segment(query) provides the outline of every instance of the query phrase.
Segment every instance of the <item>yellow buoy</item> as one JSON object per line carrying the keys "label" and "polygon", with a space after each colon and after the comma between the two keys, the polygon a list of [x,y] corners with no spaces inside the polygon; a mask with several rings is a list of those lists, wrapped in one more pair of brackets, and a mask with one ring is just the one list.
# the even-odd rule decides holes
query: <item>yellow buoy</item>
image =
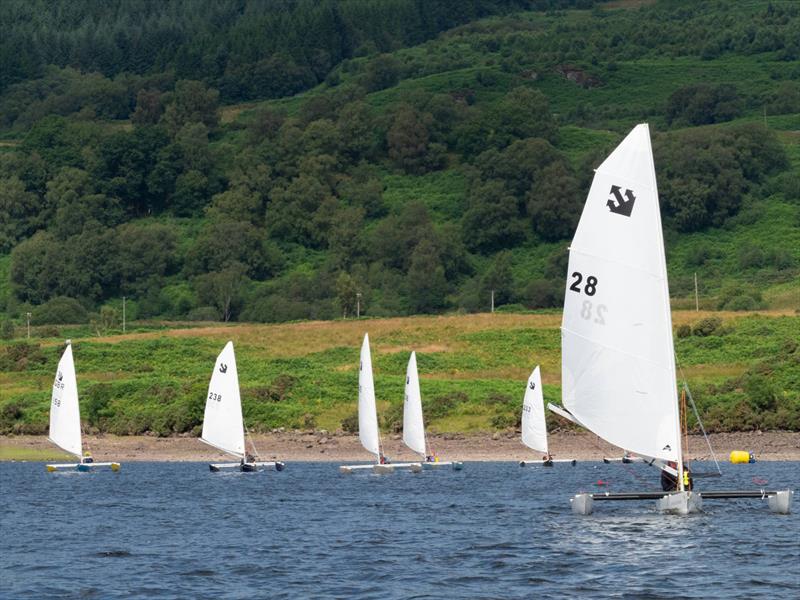
{"label": "yellow buoy", "polygon": [[118,463],[111,463],[111,467],[112,471],[117,472],[120,470],[120,464]]}
{"label": "yellow buoy", "polygon": [[735,450],[730,452],[730,462],[734,464],[744,464],[749,463],[754,461],[752,454],[746,451]]}

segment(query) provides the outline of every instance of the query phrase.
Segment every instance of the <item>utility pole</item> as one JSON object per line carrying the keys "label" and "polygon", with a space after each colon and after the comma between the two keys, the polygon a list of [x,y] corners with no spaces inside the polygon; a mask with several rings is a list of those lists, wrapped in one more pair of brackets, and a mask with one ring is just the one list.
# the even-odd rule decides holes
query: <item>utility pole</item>
{"label": "utility pole", "polygon": [[495,290],[491,290],[491,313],[494,313],[495,309],[495,304],[494,300],[495,294]]}
{"label": "utility pole", "polygon": [[26,313],[27,317],[27,338],[29,341],[31,336],[30,329],[30,320],[32,315],[31,311]]}
{"label": "utility pole", "polygon": [[695,271],[694,276],[695,296],[696,308],[696,312],[699,312],[699,304],[698,287],[697,274]]}
{"label": "utility pole", "polygon": [[362,294],[359,292],[356,293],[357,301],[357,317],[355,318],[359,319],[360,317],[360,301]]}
{"label": "utility pole", "polygon": [[122,298],[122,323],[123,333],[127,332],[126,331],[126,298],[124,295]]}

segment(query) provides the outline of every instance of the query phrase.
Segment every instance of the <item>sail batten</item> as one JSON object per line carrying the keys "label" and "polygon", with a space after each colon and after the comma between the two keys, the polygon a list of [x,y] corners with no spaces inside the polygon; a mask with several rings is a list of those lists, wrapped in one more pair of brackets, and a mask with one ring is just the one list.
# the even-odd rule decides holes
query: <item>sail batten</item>
{"label": "sail batten", "polygon": [[681,454],[677,412],[677,394],[667,276],[655,173],[647,125],[639,125],[625,138],[596,171],[570,250],[562,329],[562,380],[563,404],[581,423],[606,441],[635,453],[665,460],[680,461]]}
{"label": "sail batten", "polygon": [[244,429],[238,375],[233,343],[229,341],[217,358],[209,385],[205,408],[201,440],[210,445],[241,459],[245,454]]}
{"label": "sail batten", "polygon": [[57,371],[52,388],[50,412],[49,439],[64,450],[82,459],[82,438],[80,424],[79,400],[72,348],[69,342],[58,364]]}
{"label": "sail batten", "polygon": [[365,334],[361,349],[359,373],[359,392],[358,403],[359,437],[362,446],[369,452],[380,457],[380,443],[375,394],[368,334]]}
{"label": "sail batten", "polygon": [[424,457],[427,452],[419,381],[416,357],[416,352],[412,352],[407,368],[404,403],[403,436],[403,440],[407,447]]}

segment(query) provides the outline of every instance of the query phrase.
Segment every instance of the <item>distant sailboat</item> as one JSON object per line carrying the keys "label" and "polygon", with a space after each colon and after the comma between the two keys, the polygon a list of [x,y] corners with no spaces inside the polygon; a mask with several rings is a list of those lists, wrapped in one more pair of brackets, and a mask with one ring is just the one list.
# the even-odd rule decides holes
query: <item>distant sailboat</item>
{"label": "distant sailboat", "polygon": [[440,461],[429,449],[425,431],[422,407],[420,386],[415,352],[412,351],[407,368],[404,403],[403,436],[403,441],[407,447],[422,457],[424,467],[429,468],[445,466],[451,466],[455,470],[460,470],[464,467],[462,462],[454,461]]}
{"label": "distant sailboat", "polygon": [[388,473],[397,468],[407,468],[413,471],[421,470],[419,463],[388,463],[381,448],[370,350],[368,334],[365,334],[361,349],[359,370],[358,405],[359,440],[366,451],[375,456],[376,463],[361,465],[340,465],[340,471],[347,474],[362,470],[371,470],[378,473]]}
{"label": "distant sailboat", "polygon": [[71,342],[67,340],[67,346],[58,364],[57,371],[52,390],[50,413],[49,440],[67,452],[76,456],[80,462],[63,464],[47,464],[46,469],[51,472],[63,469],[74,469],[80,471],[87,471],[101,467],[109,467],[114,471],[118,471],[121,463],[113,462],[95,463],[90,454],[83,451],[77,383]]}
{"label": "distant sailboat", "polygon": [[521,423],[521,434],[522,442],[528,447],[544,454],[541,461],[520,461],[520,466],[524,466],[536,464],[546,466],[551,466],[555,463],[570,463],[574,466],[577,462],[573,459],[553,459],[549,452],[548,445],[548,437],[544,407],[540,370],[538,364],[527,381],[523,404]]}
{"label": "distant sailboat", "polygon": [[[562,325],[562,399],[564,407],[559,412],[612,444],[655,462],[678,481],[676,491],[614,494],[579,494],[572,499],[573,512],[590,514],[593,500],[656,499],[659,510],[684,514],[699,511],[704,497],[753,497],[737,492],[726,492],[727,496],[691,490],[686,483],[678,401],[667,272],[655,172],[648,125],[637,125],[597,169],[571,246]],[[766,492],[773,510],[790,507],[791,492]]]}
{"label": "distant sailboat", "polygon": [[233,344],[229,341],[217,358],[208,389],[201,437],[201,441],[215,448],[240,459],[238,463],[209,464],[210,471],[235,468],[247,473],[265,469],[283,470],[285,463],[259,461],[254,448],[253,454],[246,452],[244,427],[238,376]]}

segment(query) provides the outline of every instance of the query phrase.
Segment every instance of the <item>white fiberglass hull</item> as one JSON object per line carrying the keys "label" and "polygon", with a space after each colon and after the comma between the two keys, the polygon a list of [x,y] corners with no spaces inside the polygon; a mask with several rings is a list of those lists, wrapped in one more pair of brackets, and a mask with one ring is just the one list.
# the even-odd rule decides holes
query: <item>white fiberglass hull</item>
{"label": "white fiberglass hull", "polygon": [[689,491],[669,493],[657,501],[657,509],[663,512],[674,514],[683,515],[691,514],[699,512],[702,508],[702,498],[700,494]]}

